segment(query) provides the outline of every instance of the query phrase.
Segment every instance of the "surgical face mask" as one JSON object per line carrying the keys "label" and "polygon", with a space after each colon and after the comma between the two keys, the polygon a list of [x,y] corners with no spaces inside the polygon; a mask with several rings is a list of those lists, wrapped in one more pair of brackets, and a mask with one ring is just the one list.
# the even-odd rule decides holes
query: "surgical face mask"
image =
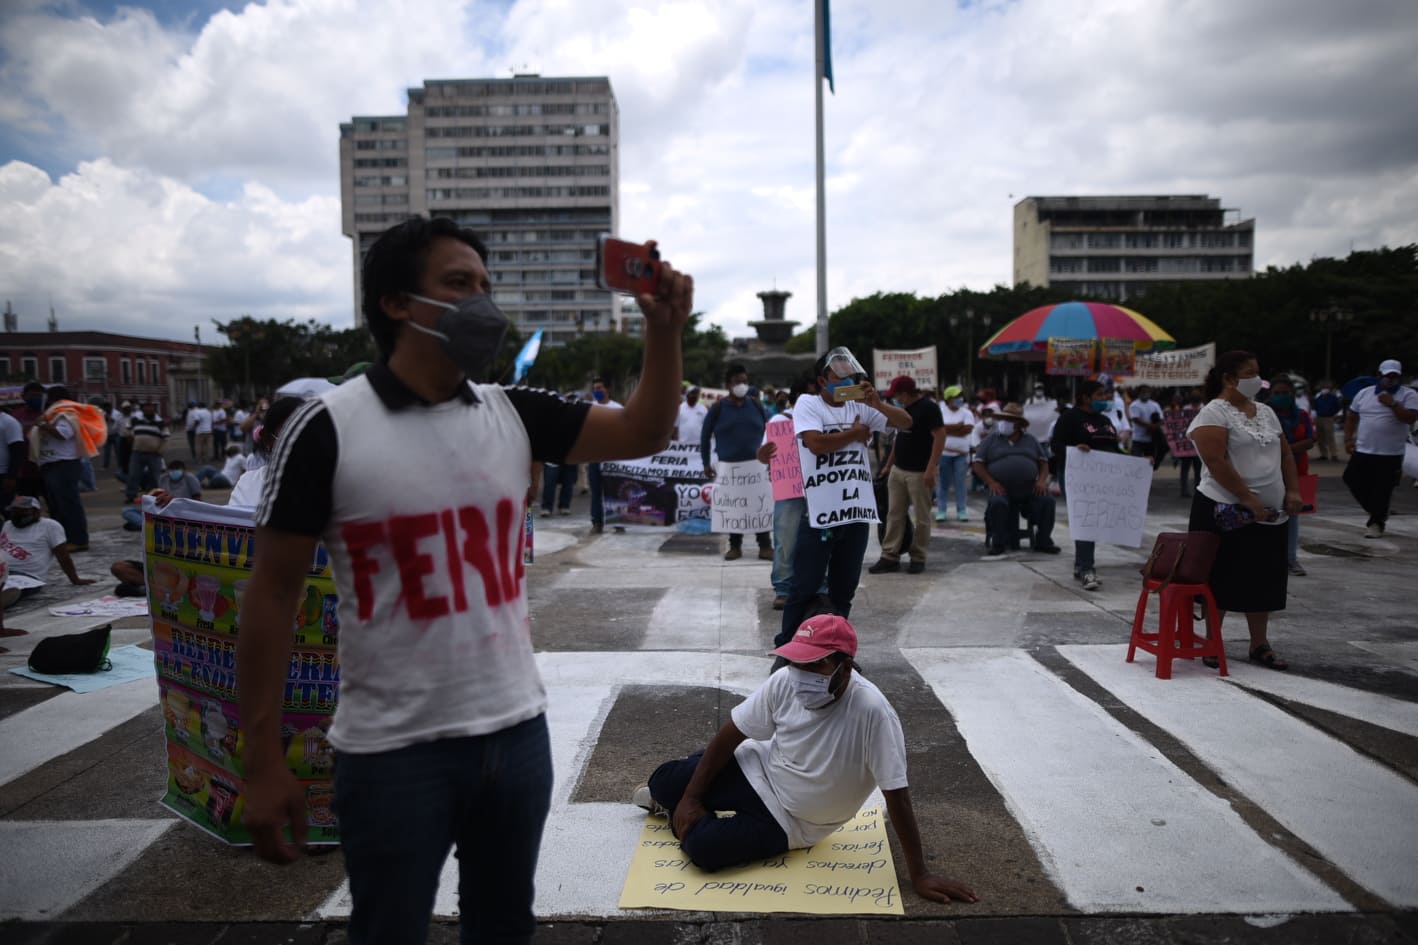
{"label": "surgical face mask", "polygon": [[1107,412],[1112,408],[1112,400],[1095,400],[1091,402],[1091,407],[1094,412],[1102,414]]}
{"label": "surgical face mask", "polygon": [[607,393],[603,390],[594,390],[592,393],[593,399],[598,403],[604,403],[607,399]]}
{"label": "surgical face mask", "polygon": [[791,665],[789,671],[795,694],[800,703],[807,709],[821,709],[831,704],[835,698],[831,691],[832,682],[836,677],[836,671],[830,676],[825,676]]}
{"label": "surgical face mask", "polygon": [[1293,395],[1289,394],[1273,394],[1269,401],[1271,407],[1283,410],[1289,410],[1295,406],[1295,399]]}
{"label": "surgical face mask", "polygon": [[1398,377],[1383,376],[1376,382],[1376,387],[1381,390],[1390,390],[1395,389],[1398,385]]}
{"label": "surgical face mask", "polygon": [[995,427],[996,421],[993,416],[987,416],[982,419],[982,423],[987,429]]}
{"label": "surgical face mask", "polygon": [[1011,436],[1015,431],[1015,422],[1006,420],[1001,420],[996,423],[996,429],[998,433],[1007,436]]}
{"label": "surgical face mask", "polygon": [[27,513],[11,513],[11,522],[18,528],[26,528],[36,523],[39,517],[32,512]]}
{"label": "surgical face mask", "polygon": [[959,409],[963,403],[963,399],[959,397],[948,399],[948,406],[952,409]]}
{"label": "surgical face mask", "polygon": [[748,385],[743,383],[733,385],[730,390],[731,393],[735,398],[742,399],[746,397],[748,390]]}
{"label": "surgical face mask", "polygon": [[413,329],[439,339],[445,354],[473,381],[484,380],[494,358],[500,349],[509,324],[508,319],[487,294],[477,294],[465,297],[454,303],[443,302],[410,293],[408,297],[444,309],[438,319],[436,329],[429,329],[411,320],[407,322]]}
{"label": "surgical face mask", "polygon": [[27,397],[23,398],[24,404],[34,411],[39,411],[43,409],[44,403],[44,398],[39,396],[34,397]]}
{"label": "surgical face mask", "polygon": [[185,474],[182,470],[171,470],[169,473],[169,478],[174,482],[179,482],[183,479]]}
{"label": "surgical face mask", "polygon": [[1238,378],[1236,386],[1238,391],[1244,396],[1250,399],[1254,399],[1260,392],[1263,388],[1263,379],[1258,376],[1246,378]]}

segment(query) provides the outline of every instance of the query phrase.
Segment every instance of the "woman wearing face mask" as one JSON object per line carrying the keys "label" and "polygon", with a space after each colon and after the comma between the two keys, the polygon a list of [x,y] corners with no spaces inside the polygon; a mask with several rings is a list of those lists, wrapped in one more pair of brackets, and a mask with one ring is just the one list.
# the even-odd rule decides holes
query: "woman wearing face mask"
{"label": "woman wearing face mask", "polygon": [[951,488],[954,487],[957,520],[962,522],[968,520],[967,511],[966,475],[970,464],[971,437],[976,423],[976,417],[965,404],[961,386],[951,385],[943,390],[944,400],[941,411],[946,438],[940,455],[936,485],[937,512],[935,521],[942,522],[946,519],[947,502]]}
{"label": "woman wearing face mask", "polygon": [[[1086,380],[1080,384],[1074,407],[1063,414],[1057,422],[1052,439],[1053,451],[1058,460],[1057,478],[1061,492],[1066,498],[1067,448],[1073,446],[1084,452],[1095,449],[1105,452],[1120,453],[1119,436],[1109,416],[1114,400],[1107,392],[1105,384],[1097,380]],[[1086,590],[1093,591],[1100,587],[1095,568],[1095,541],[1075,541],[1074,577]]]}
{"label": "woman wearing face mask", "polygon": [[[1244,351],[1231,351],[1220,356],[1208,375],[1204,391],[1209,399],[1186,430],[1203,462],[1202,479],[1193,497],[1189,530],[1219,533],[1220,545],[1209,583],[1220,611],[1243,611],[1247,620],[1250,639],[1248,653],[1251,661],[1276,670],[1288,669],[1288,664],[1277,656],[1267,640],[1269,613],[1285,609],[1287,588],[1286,519],[1300,511],[1297,469],[1281,423],[1271,408],[1254,400],[1263,385],[1256,356]],[[1218,520],[1218,510],[1228,526],[1224,531]],[[1248,522],[1232,528],[1236,520],[1249,518]]]}
{"label": "woman wearing face mask", "polygon": [[[1291,381],[1288,377],[1282,376],[1272,380],[1268,403],[1275,412],[1284,430],[1296,467],[1297,477],[1309,475],[1308,452],[1315,445],[1315,428],[1309,412],[1298,404]],[[1288,570],[1291,575],[1304,576],[1307,571],[1298,563],[1299,530],[1300,520],[1298,515],[1292,515],[1287,524],[1287,550]]]}

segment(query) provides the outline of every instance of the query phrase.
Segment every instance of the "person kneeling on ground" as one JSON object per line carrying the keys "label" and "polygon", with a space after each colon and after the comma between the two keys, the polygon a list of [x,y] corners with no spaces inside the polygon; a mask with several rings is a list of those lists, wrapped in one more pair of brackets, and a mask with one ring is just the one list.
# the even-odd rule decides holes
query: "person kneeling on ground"
{"label": "person kneeling on ground", "polygon": [[[694,865],[709,872],[813,846],[853,818],[876,786],[882,789],[890,821],[900,840],[912,885],[921,897],[939,902],[979,900],[965,884],[929,873],[909,795],[905,743],[898,715],[879,689],[854,670],[858,641],[852,625],[843,617],[827,614],[807,618],[788,643],[772,651],[789,662],[732,710],[731,717],[702,752],[662,764],[634,794],[632,802],[656,815],[669,816],[671,830]],[[715,811],[734,811],[733,817],[720,818]]]}
{"label": "person kneeling on ground", "polygon": [[53,519],[43,517],[39,499],[24,495],[15,497],[7,508],[9,519],[0,530],[0,565],[4,566],[4,587],[0,594],[0,609],[8,608],[20,599],[37,593],[46,583],[52,563],[57,560],[70,583],[77,586],[93,584],[93,580],[79,577],[66,547],[66,534],[62,525]]}
{"label": "person kneeling on ground", "polygon": [[1048,459],[1037,440],[1027,432],[1028,423],[1019,404],[1010,403],[1002,407],[992,433],[984,439],[977,451],[972,470],[987,485],[989,496],[985,515],[987,555],[1002,555],[1007,547],[1018,545],[1015,534],[1019,512],[1023,512],[1034,526],[1033,551],[1057,555],[1061,549],[1051,541],[1055,518],[1055,499],[1048,493]]}

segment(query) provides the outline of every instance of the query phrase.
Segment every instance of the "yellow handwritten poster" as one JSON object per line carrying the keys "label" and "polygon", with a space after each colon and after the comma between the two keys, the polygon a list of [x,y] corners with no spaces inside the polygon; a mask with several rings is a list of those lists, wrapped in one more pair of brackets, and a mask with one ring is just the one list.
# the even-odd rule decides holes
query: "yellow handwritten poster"
{"label": "yellow handwritten poster", "polygon": [[619,904],[622,909],[643,908],[695,911],[759,913],[784,912],[825,915],[904,915],[895,867],[881,808],[867,808],[814,846],[736,868],[707,873],[692,865],[672,834],[666,818],[649,816],[639,838]]}

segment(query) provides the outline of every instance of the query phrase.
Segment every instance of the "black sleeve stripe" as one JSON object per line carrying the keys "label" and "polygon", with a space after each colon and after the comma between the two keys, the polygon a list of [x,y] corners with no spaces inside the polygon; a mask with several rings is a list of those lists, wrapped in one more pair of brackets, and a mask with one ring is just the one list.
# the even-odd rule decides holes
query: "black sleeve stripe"
{"label": "black sleeve stripe", "polygon": [[546,462],[561,463],[578,438],[590,409],[590,404],[567,402],[554,392],[538,388],[518,387],[503,387],[506,394],[521,420],[529,440],[533,460]]}
{"label": "black sleeve stripe", "polygon": [[[262,494],[257,507],[255,521],[258,526],[268,526],[280,500],[282,488],[286,486],[290,457],[302,441],[313,421],[320,420],[328,428],[327,443],[320,452],[328,453],[327,477],[324,490],[328,496],[330,478],[332,480],[335,458],[334,425],[322,400],[314,399],[297,409],[281,430],[275,449],[266,468]],[[303,474],[314,470],[300,469]]]}

